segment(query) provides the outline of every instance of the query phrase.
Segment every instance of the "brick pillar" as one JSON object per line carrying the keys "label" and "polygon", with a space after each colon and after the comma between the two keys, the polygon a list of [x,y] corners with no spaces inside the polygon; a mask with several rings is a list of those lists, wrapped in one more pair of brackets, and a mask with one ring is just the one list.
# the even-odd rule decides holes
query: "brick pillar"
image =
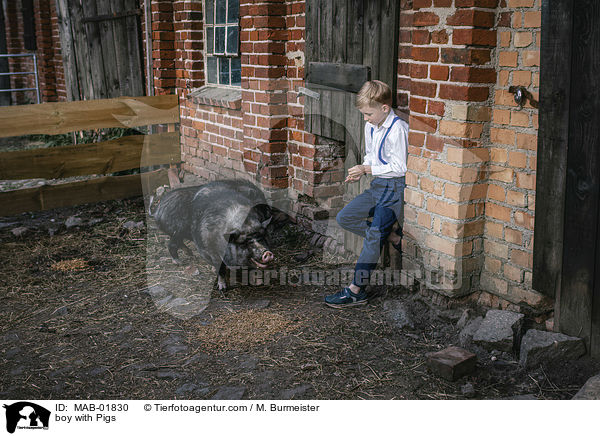
{"label": "brick pillar", "polygon": [[204,71],[203,58],[204,40],[202,22],[202,2],[185,1],[173,1],[174,16],[173,16],[175,40],[174,48],[175,52],[176,86],[182,97],[186,96],[188,90],[204,85]]}
{"label": "brick pillar", "polygon": [[34,3],[37,47],[39,82],[42,102],[53,102],[58,101],[57,86],[57,76],[55,68],[56,64],[54,59],[55,51],[54,43],[56,42],[53,36],[52,17],[52,9],[50,0],[36,0]]}
{"label": "brick pillar", "polygon": [[156,94],[173,94],[176,83],[176,78],[175,59],[176,55],[175,46],[175,35],[173,18],[173,1],[157,0],[153,0],[151,5],[152,15],[152,31],[154,86]]}
{"label": "brick pillar", "polygon": [[240,29],[242,76],[241,82],[242,96],[243,130],[244,134],[243,147],[244,169],[251,174],[260,173],[261,182],[265,187],[288,188],[287,145],[287,92],[289,85],[286,75],[286,59],[285,52],[288,35],[285,18],[287,7],[284,0],[278,0],[262,3],[249,0],[241,0],[240,5]]}
{"label": "brick pillar", "polygon": [[485,166],[488,159],[488,149],[484,147],[489,133],[491,87],[497,79],[492,59],[492,49],[496,46],[495,16],[496,0],[414,0],[412,13],[404,13],[404,26],[411,26],[411,45],[401,45],[401,72],[408,76],[399,78],[410,85],[409,107],[411,111],[405,218],[405,243],[404,268],[415,272],[427,286],[449,296],[460,296],[478,288],[483,259],[484,206],[486,197]]}

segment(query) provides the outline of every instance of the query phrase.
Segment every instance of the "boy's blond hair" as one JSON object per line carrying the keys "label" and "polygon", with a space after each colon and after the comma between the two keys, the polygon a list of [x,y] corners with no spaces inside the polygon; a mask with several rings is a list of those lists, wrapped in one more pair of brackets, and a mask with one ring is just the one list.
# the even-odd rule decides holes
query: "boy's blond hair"
{"label": "boy's blond hair", "polygon": [[392,105],[392,92],[389,86],[384,82],[377,80],[372,80],[364,83],[357,95],[356,102],[356,107],[361,108],[378,104],[385,104],[391,107]]}

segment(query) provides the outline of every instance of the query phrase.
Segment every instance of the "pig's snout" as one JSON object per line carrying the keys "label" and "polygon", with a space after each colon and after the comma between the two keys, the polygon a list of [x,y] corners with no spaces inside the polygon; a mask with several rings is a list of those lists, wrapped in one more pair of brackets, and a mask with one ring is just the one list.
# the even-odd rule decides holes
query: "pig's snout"
{"label": "pig's snout", "polygon": [[261,259],[263,263],[268,263],[272,261],[273,261],[274,257],[273,253],[269,251],[265,251],[263,254]]}

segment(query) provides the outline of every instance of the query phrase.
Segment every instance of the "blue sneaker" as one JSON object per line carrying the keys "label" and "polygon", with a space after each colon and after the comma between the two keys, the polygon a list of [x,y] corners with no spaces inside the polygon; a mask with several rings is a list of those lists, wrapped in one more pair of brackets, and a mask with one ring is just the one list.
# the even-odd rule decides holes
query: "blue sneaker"
{"label": "blue sneaker", "polygon": [[347,286],[340,291],[334,294],[325,297],[325,301],[326,305],[336,308],[343,308],[357,306],[366,304],[368,300],[366,292],[362,290],[357,294],[353,293]]}

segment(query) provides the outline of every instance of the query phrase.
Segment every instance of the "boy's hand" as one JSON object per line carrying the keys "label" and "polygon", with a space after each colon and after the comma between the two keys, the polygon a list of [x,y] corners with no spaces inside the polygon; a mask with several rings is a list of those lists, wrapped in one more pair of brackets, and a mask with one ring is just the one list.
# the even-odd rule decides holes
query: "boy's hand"
{"label": "boy's hand", "polygon": [[345,181],[346,182],[354,182],[360,180],[361,176],[368,173],[367,167],[364,165],[357,165],[353,167],[351,167],[348,171],[348,175]]}

